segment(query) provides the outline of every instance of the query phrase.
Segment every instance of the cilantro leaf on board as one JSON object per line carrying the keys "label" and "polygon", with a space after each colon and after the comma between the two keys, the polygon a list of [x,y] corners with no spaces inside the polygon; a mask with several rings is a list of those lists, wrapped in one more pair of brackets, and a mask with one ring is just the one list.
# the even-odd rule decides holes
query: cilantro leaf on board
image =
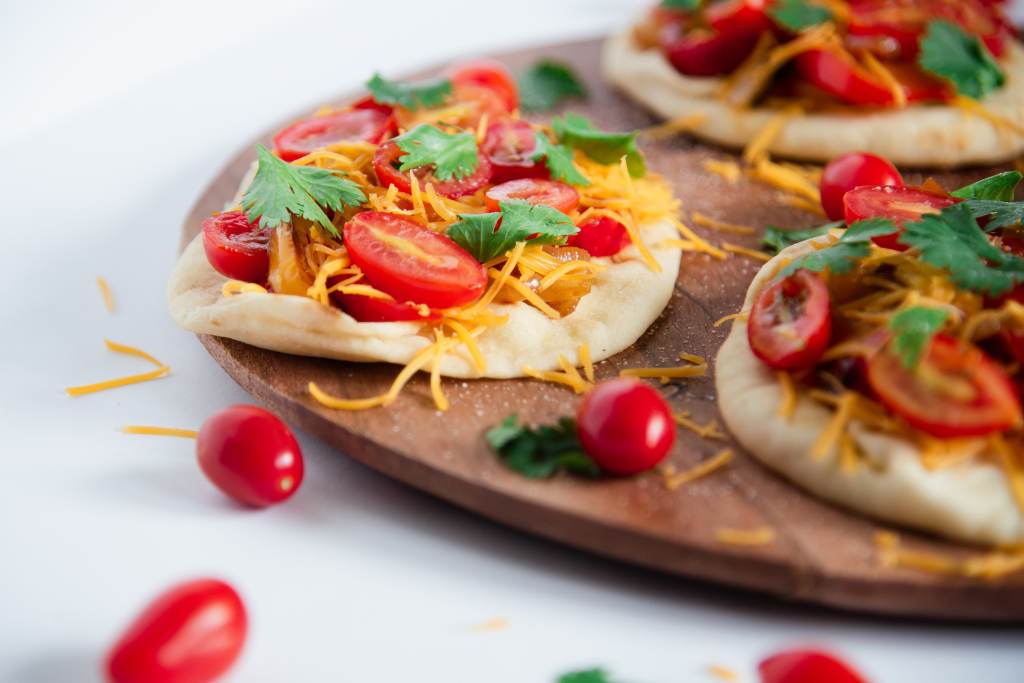
{"label": "cilantro leaf on board", "polygon": [[558,678],[557,683],[614,683],[610,675],[606,670],[598,668],[582,670],[564,674]]}
{"label": "cilantro leaf on board", "polygon": [[479,164],[479,155],[475,136],[472,132],[446,133],[434,126],[426,124],[422,124],[392,140],[406,153],[399,158],[401,164],[398,170],[405,171],[429,165],[435,166],[433,173],[439,180],[446,181],[455,178],[462,179],[475,172]]}
{"label": "cilantro leaf on board", "polygon": [[950,193],[952,196],[963,199],[992,200],[1003,202],[1009,202],[1013,200],[1016,187],[1024,176],[1018,171],[1007,171],[986,178],[961,188]]}
{"label": "cilantro leaf on board", "polygon": [[579,186],[587,186],[591,182],[575,167],[573,150],[568,146],[552,142],[545,133],[537,131],[534,156],[535,160],[544,157],[546,165],[553,179]]}
{"label": "cilantro leaf on board", "polygon": [[587,97],[587,91],[581,80],[567,64],[549,59],[541,59],[521,73],[518,79],[520,106],[524,111],[545,111],[555,108],[562,100],[574,97]]}
{"label": "cilantro leaf on board", "polygon": [[630,175],[634,177],[643,177],[646,172],[645,161],[636,144],[637,132],[620,133],[604,132],[595,128],[587,118],[574,113],[568,113],[561,117],[552,118],[551,125],[559,142],[579,150],[598,163],[609,165],[618,163],[624,155]]}
{"label": "cilantro leaf on board", "polygon": [[913,306],[898,313],[891,318],[888,324],[889,329],[894,333],[892,344],[903,365],[908,369],[914,369],[933,338],[944,327],[949,315],[946,310],[921,306]]}
{"label": "cilantro leaf on board", "polygon": [[326,169],[292,165],[274,156],[262,145],[257,145],[258,167],[252,182],[243,195],[241,202],[249,220],[255,222],[258,218],[260,227],[271,228],[290,221],[292,215],[298,216],[319,224],[335,237],[341,237],[324,208],[341,212],[346,206],[353,207],[358,206],[367,201],[366,196],[357,184]]}
{"label": "cilantro leaf on board", "polygon": [[988,217],[988,221],[985,226],[985,231],[990,232],[1000,228],[1020,225],[1024,225],[1024,202],[1015,202],[975,199],[968,199],[962,204],[968,207],[975,218]]}
{"label": "cilantro leaf on board", "polygon": [[400,106],[410,110],[435,107],[442,105],[452,92],[452,85],[450,79],[440,79],[432,81],[419,83],[404,83],[386,79],[376,72],[371,79],[365,84],[377,103]]}
{"label": "cilantro leaf on board", "polygon": [[948,206],[939,214],[924,215],[920,220],[905,224],[903,233],[899,238],[899,242],[919,250],[923,261],[948,271],[953,281],[962,288],[995,296],[1003,294],[1024,280],[1024,259],[1005,252],[991,243],[983,230],[978,226],[971,207],[964,203]]}
{"label": "cilantro leaf on board", "polygon": [[807,0],[779,0],[767,11],[777,24],[791,31],[798,32],[806,28],[830,21],[833,17],[832,12],[826,7],[812,3]]}
{"label": "cilantro leaf on board", "polygon": [[838,241],[829,247],[808,253],[787,265],[780,273],[778,277],[785,277],[800,269],[806,269],[816,272],[829,271],[834,274],[842,274],[850,271],[858,261],[870,253],[870,242],[873,237],[890,234],[898,229],[889,219],[874,218],[853,223],[840,237]]}
{"label": "cilantro leaf on board", "polygon": [[579,230],[564,213],[543,205],[532,205],[522,199],[500,202],[500,212],[460,215],[461,220],[448,228],[447,235],[482,263],[490,260],[505,253],[521,241],[544,243],[554,243],[569,235],[575,234]]}
{"label": "cilantro leaf on board", "polygon": [[845,221],[834,221],[814,228],[795,230],[789,230],[774,226],[767,226],[762,241],[762,246],[772,250],[776,253],[787,247],[800,242],[827,234],[831,229],[842,227]]}
{"label": "cilantro leaf on board", "polygon": [[671,9],[689,11],[696,11],[701,5],[703,0],[662,0],[660,6],[664,8]]}
{"label": "cilantro leaf on board", "polygon": [[930,20],[925,34],[920,40],[919,65],[926,71],[952,82],[958,93],[979,100],[990,92],[1004,85],[1006,76],[1001,67],[978,37],[968,34],[955,23],[945,20]]}
{"label": "cilantro leaf on board", "polygon": [[596,464],[585,454],[577,436],[575,420],[563,416],[556,425],[544,425],[533,429],[519,424],[517,415],[513,414],[488,431],[484,437],[506,466],[528,478],[537,479],[547,478],[562,470],[575,474],[596,476],[601,473]]}

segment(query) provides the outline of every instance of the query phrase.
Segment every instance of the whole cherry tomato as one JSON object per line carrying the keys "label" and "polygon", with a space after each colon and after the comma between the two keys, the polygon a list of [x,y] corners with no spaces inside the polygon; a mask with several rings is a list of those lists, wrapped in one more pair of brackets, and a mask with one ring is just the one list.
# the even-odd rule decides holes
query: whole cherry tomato
{"label": "whole cherry tomato", "polygon": [[251,223],[242,211],[230,211],[217,214],[203,221],[202,227],[204,248],[208,261],[215,270],[232,279],[262,284],[267,281],[269,269],[269,249],[270,231],[259,227],[257,223]]}
{"label": "whole cherry tomato", "polygon": [[228,496],[242,503],[255,507],[266,507],[283,501],[295,493],[303,480],[304,464],[300,446],[285,423],[272,413],[256,406],[248,405],[235,405],[220,411],[208,418],[200,428],[197,440],[197,455],[200,466],[207,477]]}
{"label": "whole cherry tomato", "polygon": [[580,196],[576,189],[565,183],[558,181],[535,178],[523,178],[506,182],[495,186],[485,192],[485,202],[489,209],[493,211],[498,210],[500,202],[511,200],[523,200],[534,205],[545,205],[565,213],[572,211],[579,203]]}
{"label": "whole cherry tomato", "polygon": [[675,429],[670,410],[666,402],[654,388],[635,379],[621,378],[599,384],[586,394],[578,409],[577,429],[581,444],[586,452],[603,471],[617,475],[632,475],[652,468],[666,457],[675,439]]}
{"label": "whole cherry tomato", "polygon": [[904,186],[903,178],[893,164],[880,156],[859,152],[851,152],[835,158],[824,167],[820,182],[821,205],[830,220],[836,221],[845,219],[845,212],[843,198],[848,191],[861,186]]}
{"label": "whole cherry tomato", "polygon": [[106,678],[111,683],[209,683],[225,673],[236,661],[245,642],[248,620],[242,600],[230,585],[215,579],[197,579],[174,586],[151,602],[133,621],[109,652],[105,664]]}
{"label": "whole cherry tomato", "polygon": [[607,216],[587,219],[578,225],[579,232],[569,237],[566,245],[584,249],[593,257],[607,257],[616,255],[631,243],[630,237],[623,224]]}
{"label": "whole cherry tomato", "polygon": [[449,76],[452,82],[453,94],[457,100],[466,99],[466,94],[472,95],[481,89],[489,91],[497,95],[503,106],[504,113],[509,113],[515,110],[518,105],[518,90],[514,79],[506,67],[494,60],[483,58],[455,65],[449,71]]}
{"label": "whole cherry tomato", "polygon": [[761,683],[866,683],[865,679],[850,666],[833,655],[818,650],[808,649],[795,649],[775,654],[761,661],[758,667]]}
{"label": "whole cherry tomato", "polygon": [[771,368],[782,370],[799,370],[811,368],[818,362],[828,345],[832,328],[829,290],[820,275],[807,270],[798,270],[792,274],[767,286],[758,293],[750,312],[747,330],[750,348],[755,355]]}

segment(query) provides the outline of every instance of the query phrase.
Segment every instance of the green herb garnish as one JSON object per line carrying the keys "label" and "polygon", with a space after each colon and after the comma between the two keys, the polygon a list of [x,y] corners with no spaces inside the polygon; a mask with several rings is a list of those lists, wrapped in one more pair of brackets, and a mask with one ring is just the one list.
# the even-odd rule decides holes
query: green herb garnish
{"label": "green herb garnish", "polygon": [[518,81],[520,106],[525,111],[544,111],[552,109],[565,99],[576,97],[587,97],[587,92],[581,80],[567,64],[549,59],[545,59],[537,62],[520,74]]}
{"label": "green herb garnish", "polygon": [[1005,85],[1005,74],[990,52],[978,37],[968,34],[954,22],[936,19],[928,22],[926,33],[920,40],[919,64],[924,70],[952,82],[958,93],[979,100],[990,92]]}
{"label": "green herb garnish", "polygon": [[1024,176],[1018,171],[1007,171],[989,177],[949,193],[955,197],[963,199],[992,200],[1003,202],[1009,202],[1013,200],[1016,188]]}
{"label": "green herb garnish", "polygon": [[903,365],[908,369],[914,369],[934,336],[944,327],[949,315],[946,310],[919,306],[913,306],[902,311],[893,316],[887,325],[893,333],[892,345]]}
{"label": "green herb garnish", "polygon": [[837,242],[829,247],[806,254],[788,265],[781,272],[779,277],[785,277],[800,269],[806,269],[816,272],[829,271],[834,274],[842,274],[850,271],[858,261],[870,253],[870,243],[873,237],[891,234],[898,229],[889,219],[876,219],[861,220],[853,224],[842,234]]}
{"label": "green herb garnish", "polygon": [[659,6],[669,9],[687,11],[694,11],[700,8],[704,0],[662,0]]}
{"label": "green herb garnish", "polygon": [[452,85],[450,79],[440,79],[428,82],[408,84],[383,78],[378,72],[365,84],[375,101],[381,104],[396,105],[411,110],[441,106],[452,93]]}
{"label": "green herb garnish", "polygon": [[831,11],[825,7],[811,3],[806,0],[779,0],[767,11],[777,24],[793,32],[798,32],[804,29],[830,21],[833,17]]}
{"label": "green herb garnish", "polygon": [[465,178],[475,172],[479,164],[479,155],[475,136],[472,132],[446,133],[434,126],[422,124],[393,140],[405,154],[399,157],[400,165],[399,170],[406,171],[429,165],[434,166],[433,175],[443,181]]}
{"label": "green herb garnish", "polygon": [[644,177],[646,170],[644,159],[636,144],[637,132],[621,133],[604,132],[595,128],[589,120],[579,114],[569,113],[562,117],[556,117],[552,120],[551,125],[559,142],[579,150],[598,163],[609,165],[617,163],[625,155],[628,170],[632,177]]}
{"label": "green herb garnish", "polygon": [[[487,442],[498,454],[505,466],[528,478],[537,479],[547,478],[562,470],[572,473],[589,476],[597,476],[600,472],[599,468],[584,452],[577,437],[575,421],[570,418],[561,418],[556,425],[546,425],[533,429],[519,424],[517,415],[512,415],[486,433]],[[589,679],[568,679],[577,683],[588,683]]]}
{"label": "green herb garnish", "polygon": [[578,186],[587,186],[591,182],[575,167],[573,150],[569,146],[552,142],[545,133],[537,131],[534,156],[535,160],[543,158],[552,178],[564,182]]}
{"label": "green herb garnish", "polygon": [[610,675],[606,670],[598,668],[582,670],[564,674],[558,678],[557,683],[614,683]]}
{"label": "green herb garnish", "polygon": [[522,199],[499,202],[500,212],[460,215],[461,220],[448,228],[447,235],[482,263],[505,253],[522,240],[546,244],[561,242],[566,236],[574,234],[579,230],[564,213],[545,205],[532,205]]}
{"label": "green herb garnish", "polygon": [[830,230],[841,227],[846,223],[842,221],[836,221],[814,228],[795,230],[789,230],[773,226],[767,226],[762,241],[762,245],[776,253],[794,244],[827,234]]}

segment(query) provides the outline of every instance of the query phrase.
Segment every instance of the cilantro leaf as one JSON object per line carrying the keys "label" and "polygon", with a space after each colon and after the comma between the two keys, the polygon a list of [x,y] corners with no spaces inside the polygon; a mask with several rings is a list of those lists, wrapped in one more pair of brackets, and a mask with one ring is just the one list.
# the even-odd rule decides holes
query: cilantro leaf
{"label": "cilantro leaf", "polygon": [[255,222],[258,217],[260,227],[271,228],[290,221],[292,215],[298,216],[319,224],[336,237],[341,237],[324,208],[340,212],[345,206],[356,207],[368,200],[357,184],[325,169],[292,165],[274,156],[262,145],[257,145],[258,167],[252,182],[242,197],[242,204],[249,220]]}
{"label": "cilantro leaf", "polygon": [[779,0],[767,11],[777,24],[791,31],[798,32],[806,28],[830,21],[833,17],[832,12],[825,7],[811,3],[806,0]]}
{"label": "cilantro leaf", "polygon": [[587,186],[591,182],[575,167],[573,150],[568,146],[554,143],[543,133],[537,130],[534,159],[545,158],[545,163],[553,179],[579,186]]}
{"label": "cilantro leaf", "polygon": [[992,244],[977,223],[970,206],[960,203],[943,209],[941,214],[927,214],[918,221],[906,223],[898,242],[921,250],[921,260],[948,271],[953,281],[962,288],[995,296],[1002,294],[1024,280],[1024,259],[1005,252]]}
{"label": "cilantro leaf", "polygon": [[789,230],[773,226],[767,226],[762,241],[762,246],[772,250],[777,253],[787,247],[800,242],[827,234],[831,229],[838,228],[844,225],[844,221],[834,221],[814,228],[795,230]]}
{"label": "cilantro leaf", "polygon": [[410,110],[435,107],[442,105],[452,92],[452,85],[450,79],[440,79],[428,82],[408,84],[386,79],[376,72],[371,79],[365,84],[377,103],[400,106]]}
{"label": "cilantro leaf", "polygon": [[1019,171],[1007,171],[986,178],[952,192],[952,196],[963,199],[994,200],[1004,202],[1009,202],[1013,200],[1016,187],[1024,176]]}
{"label": "cilantro leaf", "polygon": [[399,170],[404,171],[430,165],[434,166],[433,174],[440,180],[445,181],[455,178],[462,179],[475,172],[479,164],[479,157],[475,135],[471,132],[448,134],[431,125],[421,124],[393,140],[405,154],[398,159],[401,163]]}
{"label": "cilantro leaf", "polygon": [[985,226],[985,231],[990,232],[999,228],[1020,225],[1024,225],[1024,202],[1009,202],[993,200],[969,199],[962,204],[969,208],[975,219],[986,216],[990,218]]}
{"label": "cilantro leaf", "polygon": [[598,668],[582,670],[564,674],[558,678],[557,683],[613,683],[612,679],[606,670]]}
{"label": "cilantro leaf", "polygon": [[621,133],[613,133],[601,131],[595,128],[587,118],[577,114],[569,113],[560,118],[552,118],[551,125],[559,142],[581,151],[593,160],[606,165],[618,163],[624,155],[630,175],[634,177],[643,177],[646,172],[644,159],[636,144],[637,132]]}
{"label": "cilantro leaf", "polygon": [[891,339],[894,348],[905,368],[914,369],[931,340],[944,326],[948,318],[947,310],[918,306],[913,306],[898,313],[889,320],[888,328],[896,335]]}
{"label": "cilantro leaf", "polygon": [[696,11],[701,5],[703,0],[662,0],[660,6],[664,8],[671,9],[689,11]]}
{"label": "cilantro leaf", "polygon": [[525,111],[544,111],[552,109],[565,99],[575,97],[587,97],[587,91],[580,79],[567,64],[548,59],[537,62],[520,74],[518,81],[521,108]]}
{"label": "cilantro leaf", "polygon": [[890,234],[896,231],[896,227],[890,220],[877,218],[855,222],[844,232],[836,243],[829,247],[811,252],[790,263],[780,272],[779,277],[785,277],[800,269],[806,269],[816,272],[829,271],[834,274],[842,274],[850,271],[858,261],[870,253],[870,242],[873,237]]}
{"label": "cilantro leaf", "polygon": [[[594,476],[600,474],[599,468],[584,452],[577,437],[575,421],[571,418],[562,417],[556,425],[546,425],[533,429],[519,424],[517,416],[513,414],[486,433],[485,437],[491,448],[495,450],[506,466],[528,478],[538,479],[547,478],[562,470],[579,475]],[[585,683],[587,679],[580,679],[580,683]]]}
{"label": "cilantro leaf", "polygon": [[945,20],[930,20],[925,34],[920,40],[919,65],[927,71],[953,83],[959,93],[975,99],[980,99],[990,92],[1004,85],[1005,74],[992,55],[978,37],[968,34],[955,23]]}
{"label": "cilantro leaf", "polygon": [[460,215],[461,220],[448,228],[447,235],[482,263],[505,253],[521,241],[529,241],[541,243],[554,243],[569,235],[575,234],[579,230],[564,213],[543,205],[532,205],[522,199],[500,202],[500,212]]}

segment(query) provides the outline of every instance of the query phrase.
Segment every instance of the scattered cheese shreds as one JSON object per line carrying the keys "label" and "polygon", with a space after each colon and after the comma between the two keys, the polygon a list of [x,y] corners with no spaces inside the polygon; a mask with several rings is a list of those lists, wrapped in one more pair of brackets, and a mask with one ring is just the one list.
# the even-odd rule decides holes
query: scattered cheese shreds
{"label": "scattered cheese shreds", "polygon": [[712,419],[705,425],[700,425],[686,414],[680,413],[673,414],[674,421],[681,426],[695,433],[702,438],[706,439],[721,440],[725,440],[726,436],[721,430],[716,420]]}
{"label": "scattered cheese shreds", "polygon": [[993,581],[1021,572],[1024,568],[1024,548],[1019,547],[996,550],[985,554],[972,556],[962,560],[950,556],[932,552],[909,550],[902,547],[899,535],[890,531],[878,531],[875,538],[879,562],[884,567],[901,567],[931,573],[950,575]]}
{"label": "scattered cheese shreds", "polygon": [[704,170],[722,178],[731,184],[737,183],[742,176],[742,171],[739,165],[735,162],[727,160],[710,159],[706,159],[703,163]]}
{"label": "scattered cheese shreds", "polygon": [[668,490],[673,491],[684,485],[709,475],[727,465],[733,457],[733,451],[729,449],[724,449],[714,456],[687,470],[679,472],[671,464],[658,467],[662,475],[664,485]]}
{"label": "scattered cheese shreds", "polygon": [[782,389],[782,399],[777,412],[778,416],[788,421],[791,419],[796,407],[797,395],[792,377],[788,372],[782,371],[778,371],[776,375]]}
{"label": "scattered cheese shreds", "polygon": [[714,677],[724,681],[733,682],[741,680],[738,672],[728,667],[717,664],[710,664],[708,667],[708,673]]}
{"label": "scattered cheese shreds", "polygon": [[589,382],[594,383],[595,381],[595,373],[588,344],[585,343],[580,346],[579,353],[580,362],[584,370],[584,374]]}
{"label": "scattered cheese shreds", "polygon": [[162,368],[167,366],[148,353],[136,347],[131,346],[105,339],[104,341],[107,348],[114,352],[137,357],[144,359],[156,366]]}
{"label": "scattered cheese shreds", "polygon": [[114,313],[115,307],[113,296],[107,280],[101,276],[97,276],[96,281],[104,302],[105,307],[109,313]]}
{"label": "scattered cheese shreds", "polygon": [[109,350],[119,353],[130,355],[144,359],[156,366],[155,370],[145,373],[135,374],[89,384],[64,388],[67,394],[74,397],[152,380],[166,376],[170,372],[170,368],[146,352],[134,347],[107,340],[105,340],[105,344]]}
{"label": "scattered cheese shreds", "polygon": [[742,159],[749,164],[755,164],[763,160],[767,159],[770,147],[775,143],[785,127],[793,119],[801,114],[802,110],[798,107],[790,107],[775,115],[755,136],[750,142],[744,151]]}
{"label": "scattered cheese shreds", "polygon": [[267,293],[266,289],[258,284],[245,282],[236,280],[228,280],[222,286],[221,293],[223,297],[229,297],[243,293]]}
{"label": "scattered cheese shreds", "polygon": [[126,434],[139,435],[146,435],[165,436],[196,439],[198,435],[197,431],[188,429],[172,428],[144,425],[127,425],[119,430]]}
{"label": "scattered cheese shreds", "polygon": [[719,528],[715,530],[715,537],[718,542],[729,545],[742,546],[761,546],[770,544],[776,539],[776,532],[774,528],[766,526],[750,529]]}
{"label": "scattered cheese shreds", "polygon": [[663,123],[643,129],[638,132],[642,135],[656,140],[671,137],[677,134],[688,132],[700,127],[707,119],[707,114],[697,112],[674,119],[671,119]]}
{"label": "scattered cheese shreds", "polygon": [[770,260],[772,256],[762,251],[737,245],[724,241],[721,245],[722,249],[728,252],[747,257],[758,261],[765,262]]}
{"label": "scattered cheese shreds", "polygon": [[707,372],[707,365],[685,365],[687,366],[667,367],[662,368],[656,367],[650,367],[628,368],[620,370],[619,377],[655,378],[670,378],[674,379],[706,376]]}
{"label": "scattered cheese shreds", "polygon": [[987,108],[978,101],[966,96],[958,96],[953,100],[953,104],[961,109],[966,113],[986,120],[998,129],[1007,131],[1017,135],[1024,136],[1024,124],[1010,119]]}
{"label": "scattered cheese shreds", "polygon": [[482,622],[471,627],[470,630],[479,633],[500,631],[507,629],[511,626],[511,622],[507,618],[499,617]]}
{"label": "scattered cheese shreds", "polygon": [[695,224],[715,230],[745,235],[752,235],[756,232],[753,227],[731,223],[714,219],[702,213],[695,211],[691,213],[691,219]]}
{"label": "scattered cheese shreds", "polygon": [[907,105],[907,96],[904,88],[890,70],[883,65],[870,51],[864,50],[861,55],[864,63],[870,73],[877,77],[890,91],[893,97],[893,103],[896,108],[905,108]]}
{"label": "scattered cheese shreds", "polygon": [[739,320],[739,321],[746,322],[749,314],[745,311],[742,311],[724,316],[716,321],[713,325],[714,328],[720,327],[727,322]]}
{"label": "scattered cheese shreds", "polygon": [[852,416],[858,395],[853,392],[845,392],[838,401],[837,409],[826,428],[819,436],[812,448],[811,455],[814,459],[821,459],[827,456],[832,449],[838,442]]}

